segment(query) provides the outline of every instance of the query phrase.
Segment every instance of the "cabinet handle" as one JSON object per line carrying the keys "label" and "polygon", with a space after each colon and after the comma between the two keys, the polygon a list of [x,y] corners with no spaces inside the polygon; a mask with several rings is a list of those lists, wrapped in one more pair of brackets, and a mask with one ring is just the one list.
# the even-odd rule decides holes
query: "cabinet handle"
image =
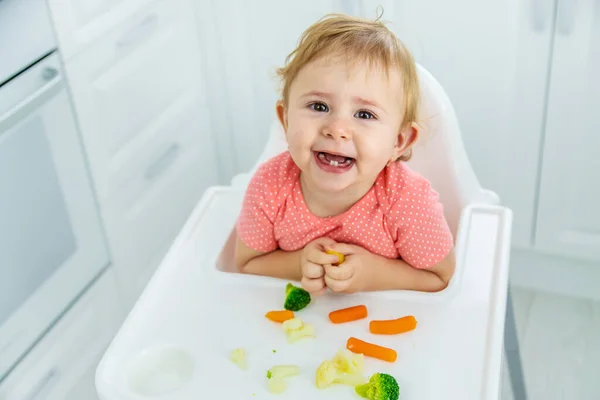
{"label": "cabinet handle", "polygon": [[558,4],[557,15],[558,18],[557,23],[557,28],[559,32],[563,35],[568,35],[572,32],[575,20],[578,2],[578,0],[558,0]]}
{"label": "cabinet handle", "polygon": [[57,89],[61,88],[62,78],[58,70],[51,66],[43,69],[41,73],[41,83],[32,91],[29,85],[20,84],[18,80],[15,88],[18,95],[14,96],[19,100],[8,109],[0,108],[0,137],[5,130],[3,126],[5,122],[10,120],[14,116],[18,114],[23,115],[29,114],[33,110],[43,104],[55,95]]}
{"label": "cabinet handle", "polygon": [[50,369],[46,375],[39,381],[27,395],[23,397],[23,400],[30,400],[43,399],[47,396],[41,396],[49,391],[57,382],[60,376],[60,372],[57,367],[53,367],[55,368]]}
{"label": "cabinet handle", "polygon": [[117,49],[122,49],[130,46],[140,41],[145,37],[155,30],[158,24],[158,18],[156,14],[150,14],[126,32],[116,43]]}
{"label": "cabinet handle", "polygon": [[147,169],[144,177],[148,180],[152,180],[164,172],[176,159],[179,154],[180,146],[176,143],[174,143],[159,156]]}

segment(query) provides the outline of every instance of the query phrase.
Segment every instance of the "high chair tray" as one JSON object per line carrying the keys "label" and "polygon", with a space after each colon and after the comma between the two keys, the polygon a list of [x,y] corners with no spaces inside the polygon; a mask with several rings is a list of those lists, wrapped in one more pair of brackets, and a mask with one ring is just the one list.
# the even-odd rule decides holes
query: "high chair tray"
{"label": "high chair tray", "polygon": [[[322,361],[332,358],[351,336],[395,349],[399,358],[393,363],[365,357],[365,373],[367,377],[376,372],[386,372],[396,377],[400,387],[400,399],[437,400],[441,399],[482,400],[498,398],[501,367],[511,221],[511,211],[501,207],[482,205],[469,206],[463,213],[457,241],[457,272],[446,291],[431,294],[406,291],[338,295],[328,294],[313,299],[307,308],[295,315],[315,326],[315,336],[289,345],[281,325],[264,318],[266,311],[282,309],[286,281],[242,274],[228,270],[228,254],[232,254],[230,236],[242,201],[243,191],[232,187],[212,187],[203,197],[106,352],[97,369],[96,382],[98,394],[102,400],[186,399],[360,399],[351,387],[339,385],[317,390],[315,383],[315,371]],[[392,319],[411,314],[419,321],[415,330],[397,335],[374,335],[369,333],[369,321],[373,319]],[[277,364],[294,364],[300,368],[300,374],[287,380],[287,391],[277,395],[267,392],[266,371]],[[366,319],[335,325],[327,319],[330,311],[358,304],[366,305],[370,314]],[[230,351],[240,347],[246,349],[248,370],[241,370],[229,359]]]}

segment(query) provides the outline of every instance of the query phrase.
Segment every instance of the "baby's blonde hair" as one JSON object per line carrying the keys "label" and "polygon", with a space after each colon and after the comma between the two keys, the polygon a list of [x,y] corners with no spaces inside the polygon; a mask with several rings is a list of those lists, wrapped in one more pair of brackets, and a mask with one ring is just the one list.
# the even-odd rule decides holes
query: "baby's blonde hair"
{"label": "baby's blonde hair", "polygon": [[[334,54],[347,57],[349,61],[367,61],[370,66],[374,64],[384,68],[387,74],[391,68],[396,68],[401,72],[405,104],[404,117],[400,128],[404,128],[417,121],[420,98],[419,83],[414,58],[403,43],[385,25],[379,18],[372,20],[340,14],[328,14],[305,30],[300,39],[297,48],[288,55],[285,60],[285,66],[277,69],[277,73],[281,79],[282,83],[281,100],[287,106],[290,87],[300,70],[306,65],[320,56]],[[410,151],[401,156],[400,160],[408,160],[410,156]]]}

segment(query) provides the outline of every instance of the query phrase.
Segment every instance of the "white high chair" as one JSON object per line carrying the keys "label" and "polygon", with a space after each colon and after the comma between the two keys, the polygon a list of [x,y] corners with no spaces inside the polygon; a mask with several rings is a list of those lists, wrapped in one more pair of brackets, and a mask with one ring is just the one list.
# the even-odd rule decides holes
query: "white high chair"
{"label": "white high chair", "polygon": [[[456,239],[457,269],[447,289],[438,293],[395,291],[319,297],[296,315],[316,326],[317,337],[297,344],[287,344],[282,329],[263,317],[267,311],[282,308],[284,282],[278,279],[241,274],[232,269],[233,229],[247,183],[260,163],[287,148],[278,120],[273,123],[267,145],[251,171],[235,177],[230,186],[209,188],[195,209],[100,362],[96,377],[97,392],[102,400],[140,400],[156,396],[161,399],[234,398],[267,398],[265,371],[274,364],[298,364],[301,368],[300,376],[291,378],[283,398],[305,399],[352,398],[352,388],[336,387],[320,390],[314,386],[315,368],[342,347],[350,336],[397,349],[399,360],[392,364],[368,358],[365,362],[366,374],[385,372],[393,374],[399,381],[402,399],[433,399],[490,400],[499,398],[503,347],[506,352],[515,399],[525,399],[525,394],[511,303],[508,293],[508,273],[512,212],[501,205],[495,193],[481,188],[466,156],[454,110],[442,87],[425,69],[418,66],[423,100],[422,134],[408,164],[431,181],[445,207],[445,214]],[[410,314],[418,318],[417,330],[400,335],[383,337],[368,334],[368,320],[333,326],[327,319],[327,312],[359,303],[367,304],[370,319],[390,319]],[[248,354],[248,371],[240,371],[229,359],[229,352],[237,347],[244,347]]]}

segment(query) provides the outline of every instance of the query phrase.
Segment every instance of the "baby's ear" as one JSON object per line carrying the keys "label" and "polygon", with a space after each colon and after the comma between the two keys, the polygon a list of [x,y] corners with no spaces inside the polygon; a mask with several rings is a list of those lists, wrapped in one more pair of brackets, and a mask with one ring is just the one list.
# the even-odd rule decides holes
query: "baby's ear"
{"label": "baby's ear", "polygon": [[279,120],[285,132],[286,130],[287,132],[287,115],[285,106],[282,100],[278,100],[276,103],[276,113]]}
{"label": "baby's ear", "polygon": [[395,149],[397,153],[398,158],[401,156],[410,148],[415,144],[419,136],[420,132],[420,127],[416,122],[412,122],[401,129],[398,136],[398,140]]}

